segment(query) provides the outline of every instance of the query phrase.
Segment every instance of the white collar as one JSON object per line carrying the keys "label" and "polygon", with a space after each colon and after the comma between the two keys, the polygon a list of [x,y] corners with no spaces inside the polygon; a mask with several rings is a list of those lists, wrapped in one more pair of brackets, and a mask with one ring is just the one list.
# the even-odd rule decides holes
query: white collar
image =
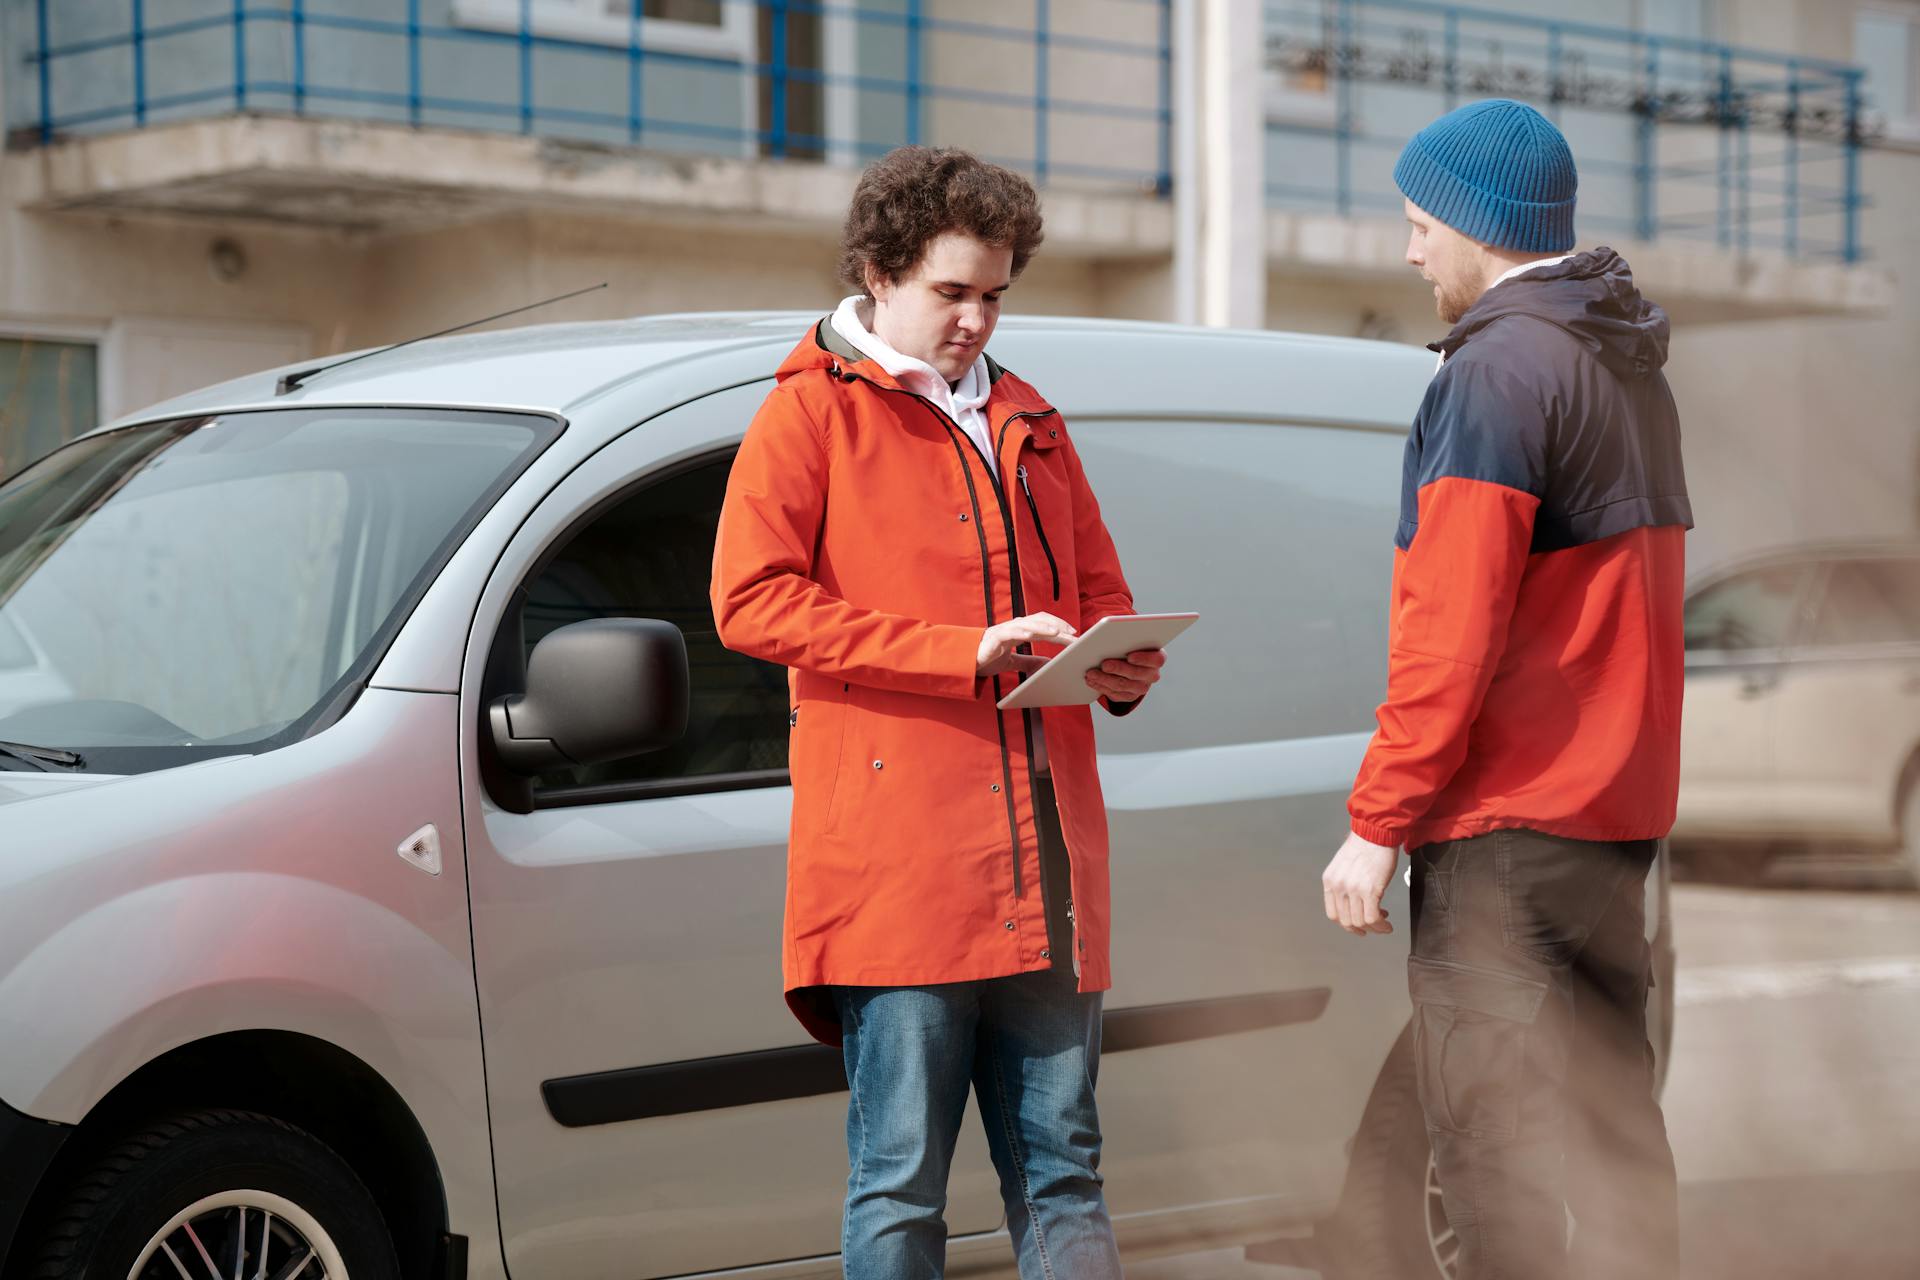
{"label": "white collar", "polygon": [[1488,287],[1493,288],[1520,275],[1564,262],[1576,255],[1573,251],[1553,257],[1544,258],[1517,265],[1509,269],[1500,276]]}
{"label": "white collar", "polygon": [[862,295],[854,295],[842,300],[831,319],[834,329],[863,355],[879,364],[890,375],[897,379],[912,379],[924,393],[951,399],[959,409],[976,409],[985,404],[992,390],[984,355],[979,356],[955,386],[950,386],[944,377],[928,363],[897,351],[870,330],[861,312],[870,314],[872,303]]}

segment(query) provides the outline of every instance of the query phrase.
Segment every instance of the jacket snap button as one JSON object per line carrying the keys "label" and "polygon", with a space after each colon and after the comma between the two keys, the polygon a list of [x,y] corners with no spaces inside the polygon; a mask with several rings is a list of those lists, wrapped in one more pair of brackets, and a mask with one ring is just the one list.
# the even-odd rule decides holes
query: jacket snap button
{"label": "jacket snap button", "polygon": [[970,515],[964,512],[959,514],[958,519],[962,522],[970,522]]}
{"label": "jacket snap button", "polygon": [[884,766],[884,762],[876,759],[873,763],[873,768],[876,770],[881,770]]}
{"label": "jacket snap button", "polygon": [[997,793],[1001,790],[1000,784],[992,784],[990,788],[992,792]]}
{"label": "jacket snap button", "polygon": [[1057,429],[1050,429],[1049,433],[1051,438],[1056,438],[1057,440],[1058,433]]}
{"label": "jacket snap button", "polygon": [[1050,950],[1046,949],[1042,949],[1039,956],[1044,959],[1050,959]]}
{"label": "jacket snap button", "polygon": [[1009,931],[1015,930],[1015,924],[1011,919],[1005,922],[1005,928]]}

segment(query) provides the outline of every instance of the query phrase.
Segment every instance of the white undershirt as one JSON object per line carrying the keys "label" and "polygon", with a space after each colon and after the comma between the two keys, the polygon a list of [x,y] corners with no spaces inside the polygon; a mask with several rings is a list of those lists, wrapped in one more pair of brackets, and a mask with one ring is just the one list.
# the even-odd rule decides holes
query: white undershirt
{"label": "white undershirt", "polygon": [[[989,422],[983,410],[992,390],[984,354],[978,357],[956,384],[951,384],[928,363],[899,352],[869,330],[873,303],[859,294],[844,299],[830,320],[836,332],[864,356],[876,362],[905,389],[930,400],[957,423],[976,446],[994,476],[1000,470],[991,444]],[[1040,715],[1032,718],[1034,771],[1044,777],[1051,771]]]}
{"label": "white undershirt", "polygon": [[1572,252],[1519,264],[1509,269],[1496,279],[1489,288],[1495,287],[1520,275],[1564,262],[1576,255]]}

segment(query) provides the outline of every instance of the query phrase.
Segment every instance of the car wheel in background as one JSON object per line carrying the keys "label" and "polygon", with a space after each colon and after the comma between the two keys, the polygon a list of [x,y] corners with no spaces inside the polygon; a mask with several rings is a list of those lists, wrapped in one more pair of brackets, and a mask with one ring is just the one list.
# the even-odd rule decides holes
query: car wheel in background
{"label": "car wheel in background", "polygon": [[366,1186],[339,1155],[308,1133],[266,1115],[208,1109],[154,1122],[109,1150],[80,1176],[55,1214],[43,1242],[33,1280],[223,1280],[227,1277],[299,1275],[304,1280],[398,1280],[399,1270],[387,1225]]}
{"label": "car wheel in background", "polygon": [[1412,1027],[1410,1023],[1395,1043],[1376,1082],[1357,1133],[1340,1205],[1333,1219],[1315,1233],[1315,1254],[1325,1280],[1454,1280],[1458,1246],[1447,1223],[1415,1082]]}
{"label": "car wheel in background", "polygon": [[1920,757],[1916,757],[1915,763],[1908,768],[1900,814],[1900,834],[1906,872],[1914,887],[1920,887]]}

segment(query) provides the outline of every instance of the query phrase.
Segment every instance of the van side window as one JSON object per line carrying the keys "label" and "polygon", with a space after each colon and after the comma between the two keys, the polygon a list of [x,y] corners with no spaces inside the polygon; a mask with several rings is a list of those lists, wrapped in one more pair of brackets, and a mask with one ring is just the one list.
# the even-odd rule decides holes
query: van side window
{"label": "van side window", "polygon": [[722,775],[765,774],[763,785],[785,785],[788,742],[788,695],[785,669],[728,651],[719,642],[708,598],[716,530],[731,457],[679,472],[632,492],[578,530],[539,575],[528,582],[523,621],[527,656],[544,636],[563,626],[592,618],[653,618],[673,623],[685,636],[692,683],[688,731],[679,743],[660,752],[540,776],[535,795],[549,795],[579,787],[701,779]]}
{"label": "van side window", "polygon": [[1890,559],[1852,561],[1835,564],[1821,611],[1809,643],[1826,646],[1920,643],[1920,560]]}
{"label": "van side window", "polygon": [[1785,646],[1791,638],[1798,604],[1811,571],[1810,564],[1790,564],[1747,571],[1704,589],[1686,604],[1684,618],[1684,648],[1689,651],[1738,651],[1772,649]]}

